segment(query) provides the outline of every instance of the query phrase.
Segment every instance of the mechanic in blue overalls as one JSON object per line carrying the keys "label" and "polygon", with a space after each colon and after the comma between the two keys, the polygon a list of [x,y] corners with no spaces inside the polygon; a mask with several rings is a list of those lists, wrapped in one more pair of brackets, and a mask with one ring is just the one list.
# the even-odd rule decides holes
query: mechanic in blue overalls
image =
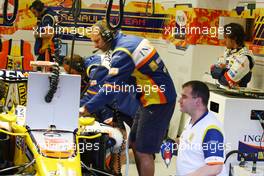
{"label": "mechanic in blue overalls", "polygon": [[[101,54],[103,55],[96,55],[89,57],[85,59],[78,55],[74,55],[71,62],[69,56],[65,57],[63,64],[64,68],[67,73],[75,74],[79,74],[82,76],[82,80],[81,91],[84,95],[80,101],[80,106],[82,106],[95,96],[103,85],[105,78],[108,74],[109,64],[109,60],[108,56]],[[103,107],[95,108],[94,113],[100,122],[108,124],[112,124],[113,115],[118,115],[121,121],[125,121],[129,126],[132,126],[134,116],[139,107],[139,103],[134,94],[130,92],[122,92],[118,97],[109,102]],[[87,91],[86,88],[87,84],[89,84]]]}
{"label": "mechanic in blue overalls", "polygon": [[35,0],[30,6],[29,8],[32,13],[33,13],[36,18],[37,16],[37,26],[33,28],[34,32],[35,39],[34,52],[37,57],[37,60],[42,61],[47,60],[45,61],[50,61],[50,58],[53,53],[54,55],[55,48],[54,39],[56,31],[54,27],[58,19],[57,13],[50,8],[44,6],[44,3],[39,0]]}
{"label": "mechanic in blue overalls", "polygon": [[[114,94],[125,84],[130,85],[130,90],[134,86],[137,94],[137,98],[141,103],[141,105],[134,120],[130,135],[131,146],[133,149],[139,175],[154,176],[154,154],[160,152],[160,147],[167,131],[172,116],[174,111],[176,99],[176,91],[173,82],[165,65],[156,50],[147,39],[143,39],[139,37],[129,35],[125,35],[118,31],[114,31],[110,30],[104,21],[99,21],[92,27],[91,39],[97,49],[99,49],[104,52],[111,54],[111,62],[108,76],[106,78],[103,86],[97,95],[96,95],[80,109],[80,113],[92,113],[96,107],[101,107],[116,97],[120,96],[119,93]],[[114,97],[110,92],[113,92]]]}

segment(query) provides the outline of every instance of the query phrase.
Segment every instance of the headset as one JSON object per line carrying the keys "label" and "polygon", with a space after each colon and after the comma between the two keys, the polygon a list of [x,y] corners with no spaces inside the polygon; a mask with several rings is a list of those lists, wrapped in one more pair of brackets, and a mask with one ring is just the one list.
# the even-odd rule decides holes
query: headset
{"label": "headset", "polygon": [[109,29],[105,26],[104,26],[102,21],[100,21],[96,24],[97,28],[98,26],[100,30],[100,33],[105,43],[107,43],[111,42],[114,38],[114,32]]}
{"label": "headset", "polygon": [[[100,30],[100,34],[102,38],[105,43],[104,46],[108,44],[108,43],[112,43],[110,42],[114,39],[115,33],[109,29],[108,28],[106,25],[103,25],[103,21],[98,21],[96,24],[96,25],[99,29]],[[94,54],[100,50],[101,49],[97,49],[91,52],[93,53]]]}
{"label": "headset", "polygon": [[33,8],[34,9],[39,12],[41,12],[44,8],[45,7],[43,2],[39,1],[41,0],[36,0],[30,5],[29,9]]}
{"label": "headset", "polygon": [[72,61],[71,63],[70,59],[64,59],[64,62],[63,63],[70,66],[71,68],[81,73],[83,73],[85,70],[84,62],[84,58],[80,58],[82,59],[77,61],[76,60],[72,60]]}

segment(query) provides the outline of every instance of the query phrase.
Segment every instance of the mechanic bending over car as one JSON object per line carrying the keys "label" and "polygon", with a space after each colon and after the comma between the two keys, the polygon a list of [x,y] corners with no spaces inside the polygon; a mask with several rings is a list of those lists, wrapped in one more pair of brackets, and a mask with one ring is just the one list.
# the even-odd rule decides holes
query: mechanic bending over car
{"label": "mechanic bending over car", "polygon": [[[73,55],[72,61],[71,63],[69,55],[64,58],[63,65],[66,72],[72,74],[77,74],[81,75],[82,79],[81,92],[84,92],[84,96],[80,99],[80,106],[82,106],[98,93],[103,84],[105,78],[108,74],[109,64],[108,59],[106,55],[97,55],[91,56],[85,59],[78,55]],[[136,95],[129,92],[120,92],[120,96],[115,99],[111,102],[110,102],[105,106],[97,109],[94,113],[97,118],[101,122],[108,124],[112,124],[113,115],[119,116],[120,120],[125,122],[131,127],[133,122],[133,118],[136,112],[139,107],[139,102],[135,97]],[[84,89],[88,86],[87,90]]]}
{"label": "mechanic bending over car", "polygon": [[118,31],[109,30],[105,21],[98,21],[92,28],[91,39],[95,47],[108,55],[111,51],[111,57],[109,73],[104,81],[104,83],[98,94],[93,97],[90,101],[84,104],[81,113],[93,113],[96,107],[101,107],[120,95],[117,93],[109,94],[109,91],[114,92],[124,85],[128,84],[128,85],[136,87],[137,99],[142,103],[136,115],[130,134],[130,144],[133,150],[139,175],[152,176],[154,175],[154,158],[153,154],[159,153],[162,142],[164,138],[174,111],[176,99],[176,91],[173,82],[165,65],[156,50],[147,39],[129,35],[125,35]]}
{"label": "mechanic bending over car", "polygon": [[[80,102],[80,106],[82,106],[97,94],[103,84],[105,78],[108,74],[109,63],[106,55],[96,55],[89,57],[85,59],[78,55],[74,55],[71,62],[69,57],[65,57],[63,63],[64,68],[67,73],[76,74],[80,74],[82,78],[81,92],[84,92],[84,96],[82,97]],[[94,114],[98,121],[113,126],[113,128],[110,128],[102,126],[102,128],[108,128],[109,133],[115,133],[115,127],[121,128],[120,132],[121,132],[123,136],[126,136],[125,127],[122,122],[124,121],[131,127],[133,122],[133,118],[136,112],[139,107],[139,103],[132,93],[128,92],[119,92],[120,96],[113,100],[103,107],[97,109]],[[123,145],[121,153],[115,153],[115,152],[111,154],[111,161],[107,167],[109,167],[113,173],[117,174],[121,172],[120,171],[121,166],[123,159],[117,159],[119,158],[123,158],[124,144],[119,145]],[[120,142],[121,138],[116,139],[119,135],[114,135],[113,139]],[[96,130],[100,131],[100,126]],[[110,163],[114,164],[111,167]],[[88,85],[88,89],[86,89]]]}

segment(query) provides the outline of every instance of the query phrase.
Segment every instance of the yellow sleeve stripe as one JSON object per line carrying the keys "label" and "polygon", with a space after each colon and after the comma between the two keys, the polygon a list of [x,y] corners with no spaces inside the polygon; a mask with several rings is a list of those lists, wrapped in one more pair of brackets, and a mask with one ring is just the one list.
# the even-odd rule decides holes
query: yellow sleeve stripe
{"label": "yellow sleeve stripe", "polygon": [[222,133],[223,136],[223,134],[221,130],[218,126],[214,125],[211,125],[207,127],[203,135],[202,142],[204,140],[206,133],[207,135],[208,130],[212,129],[216,129],[217,130],[221,133]]}
{"label": "yellow sleeve stripe", "polygon": [[97,92],[89,90],[87,90],[87,93],[94,95],[98,94],[97,93]]}
{"label": "yellow sleeve stripe", "polygon": [[86,70],[86,73],[89,78],[90,76],[90,71],[92,67],[97,66],[101,66],[98,64],[92,64],[91,66],[90,64]]}
{"label": "yellow sleeve stripe", "polygon": [[114,53],[118,51],[123,51],[124,52],[132,58],[132,54],[131,53],[128,49],[124,48],[119,47],[121,48],[117,48],[112,52]]}

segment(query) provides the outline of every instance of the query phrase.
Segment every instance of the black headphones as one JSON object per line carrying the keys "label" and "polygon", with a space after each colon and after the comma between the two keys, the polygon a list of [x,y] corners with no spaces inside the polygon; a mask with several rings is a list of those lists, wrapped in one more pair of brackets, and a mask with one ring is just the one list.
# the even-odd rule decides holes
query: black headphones
{"label": "black headphones", "polygon": [[108,43],[112,41],[114,38],[114,33],[106,27],[104,25],[103,27],[102,21],[99,22],[95,25],[98,26],[100,30],[100,33],[104,41],[104,42]]}
{"label": "black headphones", "polygon": [[34,9],[39,12],[41,12],[44,8],[45,7],[43,2],[39,1],[41,0],[36,0],[30,5],[29,9],[33,8]]}
{"label": "black headphones", "polygon": [[76,61],[73,60],[70,64],[70,60],[65,59],[64,62],[64,64],[68,65],[73,69],[81,73],[83,73],[85,71],[84,60],[82,57],[82,60]]}

